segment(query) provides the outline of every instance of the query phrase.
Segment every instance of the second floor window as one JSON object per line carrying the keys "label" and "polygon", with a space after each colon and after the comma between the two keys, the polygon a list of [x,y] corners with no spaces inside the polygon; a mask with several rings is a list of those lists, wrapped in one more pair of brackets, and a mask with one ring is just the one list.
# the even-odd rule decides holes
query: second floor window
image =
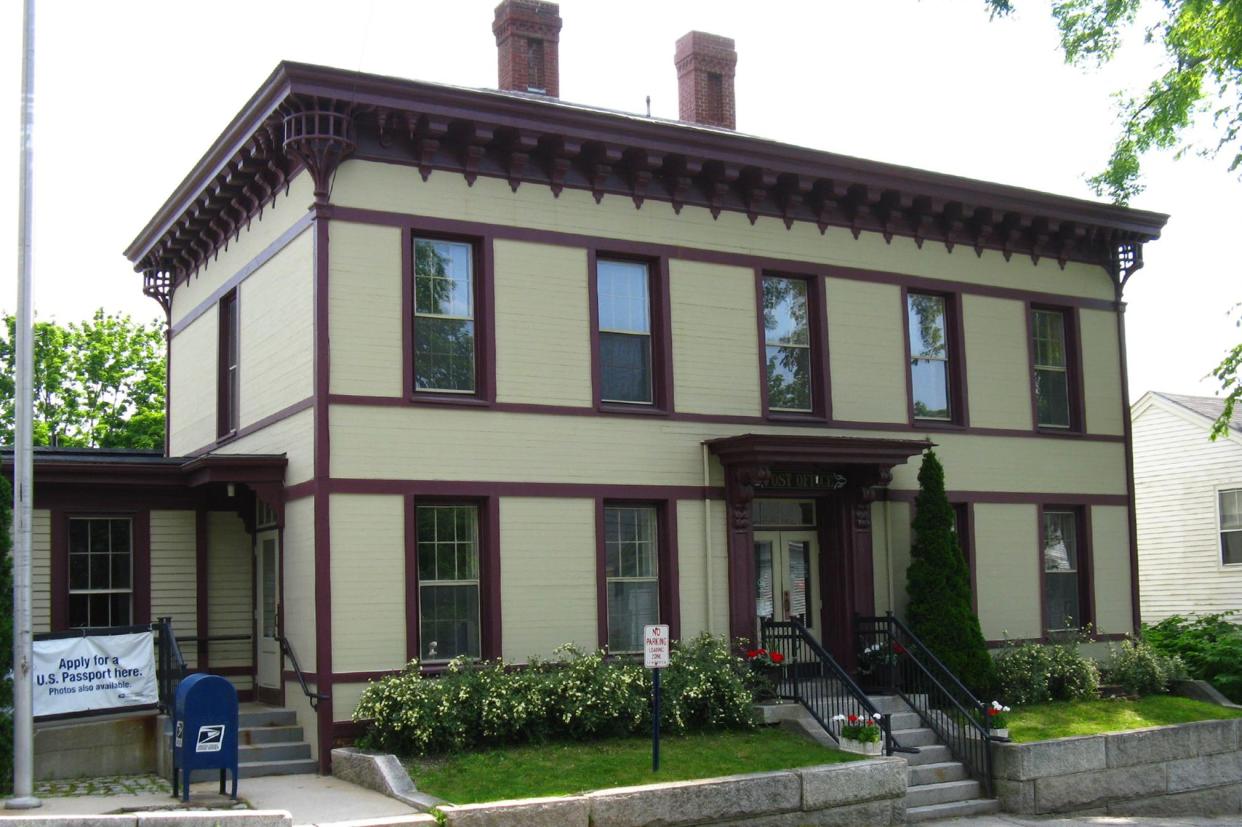
{"label": "second floor window", "polygon": [[1032,313],[1032,347],[1037,427],[1068,429],[1072,426],[1070,384],[1066,318],[1063,312],[1054,310],[1034,309]]}
{"label": "second floor window", "polygon": [[1219,515],[1221,546],[1221,563],[1227,565],[1242,564],[1242,489],[1220,491],[1219,496]]}
{"label": "second floor window", "polygon": [[919,419],[950,421],[953,416],[950,386],[950,353],[946,320],[946,304],[943,296],[909,293],[907,313],[910,347],[910,367],[914,418]]}
{"label": "second floor window", "polygon": [[768,408],[775,411],[812,412],[812,349],[807,282],[801,279],[765,276],[762,281],[765,358]]}
{"label": "second floor window", "polygon": [[651,404],[653,400],[650,277],[648,267],[645,263],[600,259],[597,264],[597,281],[599,340],[600,398],[605,402]]}
{"label": "second floor window", "polygon": [[221,437],[235,433],[239,427],[239,321],[236,289],[221,299],[219,306],[218,390],[217,435]]}
{"label": "second floor window", "polygon": [[414,241],[414,270],[415,292],[414,323],[414,391],[471,394],[476,392],[476,362],[475,303],[473,249],[470,243],[419,238]]}

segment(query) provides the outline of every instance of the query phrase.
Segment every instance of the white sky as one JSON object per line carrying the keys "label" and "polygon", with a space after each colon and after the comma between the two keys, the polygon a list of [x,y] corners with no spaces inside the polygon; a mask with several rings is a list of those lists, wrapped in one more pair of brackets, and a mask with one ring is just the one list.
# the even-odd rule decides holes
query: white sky
{"label": "white sky", "polygon": [[[1102,71],[1080,71],[1062,63],[1046,0],[1020,0],[1018,16],[990,23],[982,0],[872,0],[768,3],[734,0],[561,0],[560,84],[564,100],[640,112],[649,94],[655,116],[677,117],[673,41],[692,28],[736,39],[738,128],[765,137],[852,155],[1081,197],[1092,197],[1083,179],[1103,167],[1114,132],[1113,90],[1143,84],[1160,53],[1137,38],[1117,62]],[[40,318],[83,319],[99,306],[147,319],[163,317],[121,252],[281,58],[481,88],[496,85],[493,0],[296,0],[111,0],[39,0],[35,140],[35,307]],[[1227,311],[1242,295],[1235,257],[1219,245],[1238,234],[1242,187],[1225,169],[1225,161],[1164,155],[1146,159],[1148,189],[1133,205],[1172,214],[1163,238],[1146,247],[1146,266],[1127,287],[1127,330],[1132,399],[1150,389],[1212,395],[1216,383],[1203,378],[1240,337]],[[10,250],[12,265],[0,271],[0,309],[16,307],[16,226],[20,74],[21,2],[0,3],[0,88],[9,90],[0,137],[0,189],[0,249]]]}

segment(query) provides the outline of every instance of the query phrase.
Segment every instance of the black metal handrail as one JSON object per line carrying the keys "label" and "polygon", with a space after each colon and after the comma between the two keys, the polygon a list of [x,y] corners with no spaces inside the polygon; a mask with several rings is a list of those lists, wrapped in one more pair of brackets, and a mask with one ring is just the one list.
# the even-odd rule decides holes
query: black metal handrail
{"label": "black metal handrail", "polygon": [[935,731],[955,758],[963,763],[983,786],[988,797],[992,795],[991,737],[988,730],[986,708],[947,666],[901,621],[890,612],[884,617],[856,617],[856,631],[861,659],[881,682],[904,699],[928,727]]}
{"label": "black metal handrail", "polygon": [[172,714],[174,710],[176,689],[178,684],[188,673],[188,668],[173,631],[171,617],[161,617],[152,625],[157,633],[158,654],[157,676],[160,710],[166,714]]}
{"label": "black metal handrail", "polygon": [[307,698],[310,705],[313,710],[317,709],[319,702],[331,698],[328,694],[310,690],[305,676],[289,641],[286,636],[277,636],[276,639],[279,643],[282,652],[289,660],[294,670],[297,679],[303,693]]}
{"label": "black metal handrail", "polygon": [[902,747],[893,736],[890,716],[879,712],[863,691],[835,660],[809,633],[799,620],[779,621],[762,618],[760,628],[762,646],[770,652],[778,652],[783,656],[776,688],[778,696],[800,702],[820,726],[839,742],[842,718],[848,719],[851,715],[877,720],[881,729],[884,754],[890,756],[895,752],[918,753],[918,748]]}

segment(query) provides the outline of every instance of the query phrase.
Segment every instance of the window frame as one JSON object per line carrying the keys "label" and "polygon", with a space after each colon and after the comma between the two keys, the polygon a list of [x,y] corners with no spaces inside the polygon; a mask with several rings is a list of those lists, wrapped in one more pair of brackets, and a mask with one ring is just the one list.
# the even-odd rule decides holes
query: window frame
{"label": "window frame", "polygon": [[[759,367],[758,374],[763,418],[773,421],[829,421],[831,414],[831,385],[828,367],[829,363],[825,278],[822,274],[755,268],[756,312]],[[767,341],[764,314],[764,278],[780,278],[803,281],[807,287],[809,347],[810,354],[811,408],[808,412],[771,408],[769,400],[767,361]]]}
{"label": "window frame", "polygon": [[[1236,491],[1242,493],[1242,482],[1234,484],[1217,485],[1214,490],[1214,512],[1215,518],[1214,529],[1217,540],[1217,565],[1220,570],[1227,571],[1233,571],[1242,570],[1242,561],[1234,563],[1225,563],[1224,556],[1223,536],[1226,530],[1222,527],[1221,495],[1225,493],[1231,493]],[[1242,529],[1232,529],[1229,531],[1242,533]]]}
{"label": "window frame", "polygon": [[[240,429],[240,313],[239,290],[235,287],[223,295],[217,303],[218,314],[217,369],[217,418],[216,437],[220,440],[236,437]],[[228,358],[230,342],[235,354],[235,361],[230,365]]]}
{"label": "window frame", "polygon": [[[674,411],[674,397],[669,266],[668,258],[663,256],[647,256],[630,253],[619,253],[610,249],[593,248],[588,251],[588,295],[589,304],[592,392],[594,407],[599,412],[626,414],[669,415]],[[603,385],[600,334],[598,267],[600,260],[642,264],[647,267],[650,332],[652,402],[648,403],[604,400],[602,396]]]}
{"label": "window frame", "polygon": [[[467,235],[424,230],[417,226],[406,226],[402,233],[402,305],[403,397],[409,403],[458,406],[491,406],[496,398],[494,302],[494,265],[492,237],[488,235]],[[474,326],[475,390],[470,392],[436,389],[420,390],[416,389],[415,341],[416,331],[415,244],[417,240],[441,241],[471,245]]]}
{"label": "window frame", "polygon": [[70,631],[69,598],[70,593],[69,572],[70,557],[69,544],[69,527],[71,519],[129,519],[131,523],[131,626],[150,623],[150,510],[103,508],[52,509],[50,516],[50,549],[51,553],[50,592],[51,603],[49,616],[50,632]]}
{"label": "window frame", "polygon": [[[959,429],[969,427],[968,396],[966,362],[960,293],[908,288],[904,285],[901,289],[902,304],[901,308],[903,337],[905,350],[905,365],[908,411],[908,425],[922,429]],[[910,299],[911,295],[935,297],[943,300],[946,349],[947,349],[946,394],[950,409],[950,416],[946,419],[922,418],[917,416],[915,410],[912,343],[909,331],[909,315]]]}
{"label": "window frame", "polygon": [[[678,567],[676,512],[677,500],[633,500],[597,497],[595,526],[597,575],[597,643],[600,648],[607,648],[609,636],[607,594],[607,549],[605,527],[605,509],[611,507],[653,507],[656,515],[658,622],[669,626],[670,640],[680,640],[679,576]],[[629,656],[637,653],[625,652],[617,654]]]}
{"label": "window frame", "polygon": [[443,671],[449,660],[422,661],[421,637],[420,588],[418,563],[417,511],[420,506],[468,506],[476,509],[478,559],[480,660],[500,659],[502,650],[498,499],[494,496],[466,497],[423,495],[406,495],[405,500],[405,539],[406,660],[418,660],[425,671],[434,672]]}
{"label": "window frame", "polygon": [[[1031,401],[1032,429],[1037,432],[1055,434],[1085,434],[1083,372],[1081,358],[1080,329],[1077,307],[1060,306],[1028,301],[1026,306],[1028,363]],[[1035,376],[1036,371],[1035,332],[1034,316],[1036,312],[1058,313],[1062,317],[1065,340],[1067,400],[1069,424],[1065,426],[1041,424],[1039,420],[1039,405],[1038,388]]]}
{"label": "window frame", "polygon": [[[1095,605],[1093,559],[1090,531],[1091,523],[1091,507],[1082,505],[1052,504],[1041,504],[1037,510],[1038,518],[1038,530],[1037,555],[1040,590],[1040,638],[1045,641],[1051,641],[1067,635],[1075,635],[1090,627],[1093,637],[1098,637],[1100,631],[1095,628],[1096,609]],[[1079,626],[1075,629],[1050,629],[1047,611],[1047,586],[1044,553],[1047,539],[1045,515],[1049,513],[1067,513],[1073,516],[1076,536],[1078,596],[1079,606]]]}

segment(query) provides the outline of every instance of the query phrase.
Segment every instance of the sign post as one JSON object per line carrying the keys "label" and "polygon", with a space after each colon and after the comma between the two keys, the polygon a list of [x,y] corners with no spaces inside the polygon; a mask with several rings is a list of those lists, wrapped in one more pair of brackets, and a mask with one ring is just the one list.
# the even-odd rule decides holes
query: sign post
{"label": "sign post", "polygon": [[665,625],[646,625],[644,629],[644,667],[653,670],[653,726],[652,771],[658,772],[660,764],[659,750],[661,689],[660,684],[661,670],[669,665],[669,627]]}

